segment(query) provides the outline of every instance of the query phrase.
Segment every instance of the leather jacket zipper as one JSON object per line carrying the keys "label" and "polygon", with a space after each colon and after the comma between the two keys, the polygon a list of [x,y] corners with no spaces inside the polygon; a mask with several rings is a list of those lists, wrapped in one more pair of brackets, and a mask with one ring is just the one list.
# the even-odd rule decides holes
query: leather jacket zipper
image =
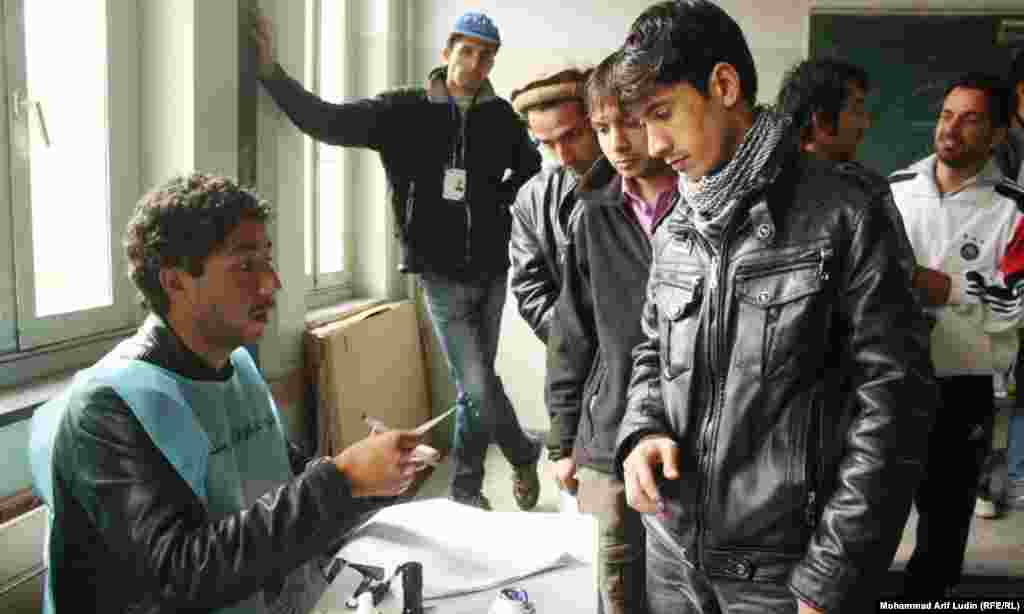
{"label": "leather jacket zipper", "polygon": [[694,234],[698,237],[711,257],[710,286],[711,293],[707,300],[714,301],[715,309],[710,311],[706,328],[706,344],[708,356],[708,373],[710,397],[700,438],[699,456],[702,467],[700,474],[702,482],[699,486],[700,497],[697,508],[696,554],[695,561],[700,568],[703,556],[704,544],[703,530],[705,506],[710,499],[711,474],[714,438],[725,397],[726,379],[728,371],[727,365],[719,365],[725,353],[725,327],[721,323],[726,321],[726,294],[729,242],[736,229],[739,215],[734,213],[723,232],[720,250],[716,253],[708,241],[694,229]]}
{"label": "leather jacket zipper", "polygon": [[817,276],[824,280],[828,280],[827,266],[833,255],[834,251],[831,247],[823,247],[800,254],[797,258],[771,262],[756,262],[740,265],[737,269],[735,278],[739,281],[760,277],[770,274],[784,273],[813,267],[817,267]]}

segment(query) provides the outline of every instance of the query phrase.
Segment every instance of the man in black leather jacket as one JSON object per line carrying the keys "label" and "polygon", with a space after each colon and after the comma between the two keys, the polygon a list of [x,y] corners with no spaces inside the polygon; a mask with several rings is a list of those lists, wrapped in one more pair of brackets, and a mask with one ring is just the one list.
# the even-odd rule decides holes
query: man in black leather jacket
{"label": "man in black leather jacket", "polygon": [[653,262],[642,323],[647,339],[636,348],[627,409],[619,434],[616,465],[621,465],[630,505],[646,515],[648,605],[652,614],[735,611],[766,613],[866,612],[875,610],[874,594],[896,551],[920,475],[937,396],[928,349],[928,323],[911,290],[896,228],[877,199],[882,195],[858,175],[856,165],[836,166],[799,155],[788,121],[769,108],[755,106],[757,73],[745,37],[734,20],[708,0],[680,0],[652,5],[633,23],[616,83],[646,126],[650,150],[679,172],[680,201],[655,235]]}
{"label": "man in black leather jacket", "polygon": [[[520,189],[512,208],[512,228],[508,251],[511,264],[511,290],[517,301],[520,314],[541,342],[547,343],[551,316],[561,285],[561,267],[572,226],[578,215],[576,188],[600,154],[596,136],[588,120],[583,98],[583,90],[591,68],[563,67],[544,73],[511,93],[512,106],[525,120],[534,137],[557,161],[559,165],[540,171]],[[551,424],[546,444],[551,461],[562,458],[558,436],[558,416],[549,412]]]}
{"label": "man in black leather jacket", "polygon": [[[124,237],[132,277],[150,314],[136,335],[118,345],[93,368],[79,373],[67,394],[39,409],[33,419],[33,469],[36,488],[43,491],[53,514],[49,543],[49,612],[210,612],[236,605],[246,612],[310,611],[331,578],[331,556],[344,534],[369,513],[409,486],[417,467],[410,456],[417,437],[400,431],[371,435],[334,457],[306,461],[287,443],[267,387],[242,345],[256,343],[266,326],[280,282],[272,264],[265,225],[272,210],[254,194],[220,177],[198,173],[174,179],[141,198]],[[207,396],[208,403],[179,403],[172,399],[191,390]]]}

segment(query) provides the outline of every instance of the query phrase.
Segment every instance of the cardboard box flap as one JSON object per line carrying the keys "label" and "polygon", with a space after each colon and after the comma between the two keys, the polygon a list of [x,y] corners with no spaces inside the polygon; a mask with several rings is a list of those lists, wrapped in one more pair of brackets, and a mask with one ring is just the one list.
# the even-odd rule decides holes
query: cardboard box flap
{"label": "cardboard box flap", "polygon": [[373,416],[393,428],[413,428],[430,417],[430,402],[427,390],[424,356],[414,304],[409,301],[399,301],[373,307],[332,325],[329,331],[321,334],[320,391],[320,444],[322,454],[335,454],[368,434],[369,430],[363,420],[364,413]]}

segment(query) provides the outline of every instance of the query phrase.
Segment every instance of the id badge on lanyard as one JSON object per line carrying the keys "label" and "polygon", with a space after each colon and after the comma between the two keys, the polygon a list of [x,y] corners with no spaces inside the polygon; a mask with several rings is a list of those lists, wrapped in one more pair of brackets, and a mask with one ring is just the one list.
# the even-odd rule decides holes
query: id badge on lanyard
{"label": "id badge on lanyard", "polygon": [[[459,123],[460,127],[459,138],[457,142],[457,146],[453,148],[449,165],[445,168],[442,184],[442,195],[444,199],[453,203],[465,203],[468,181],[468,175],[465,163],[466,123],[464,114]],[[449,102],[453,116],[457,121],[459,116],[454,100],[449,95]],[[461,148],[461,157],[457,154]],[[475,102],[476,95],[472,101]]]}
{"label": "id badge on lanyard", "polygon": [[467,177],[467,173],[466,169],[460,168],[449,168],[445,170],[443,180],[443,196],[446,200],[460,203],[465,200]]}

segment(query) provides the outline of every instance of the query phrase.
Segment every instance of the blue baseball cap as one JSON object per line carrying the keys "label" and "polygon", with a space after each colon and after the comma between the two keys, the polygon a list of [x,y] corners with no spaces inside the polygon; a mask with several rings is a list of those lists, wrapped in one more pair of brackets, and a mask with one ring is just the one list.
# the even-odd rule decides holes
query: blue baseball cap
{"label": "blue baseball cap", "polygon": [[474,12],[467,12],[458,18],[455,23],[452,32],[453,34],[457,34],[474,37],[495,45],[501,45],[500,35],[497,28],[491,19],[482,13]]}

